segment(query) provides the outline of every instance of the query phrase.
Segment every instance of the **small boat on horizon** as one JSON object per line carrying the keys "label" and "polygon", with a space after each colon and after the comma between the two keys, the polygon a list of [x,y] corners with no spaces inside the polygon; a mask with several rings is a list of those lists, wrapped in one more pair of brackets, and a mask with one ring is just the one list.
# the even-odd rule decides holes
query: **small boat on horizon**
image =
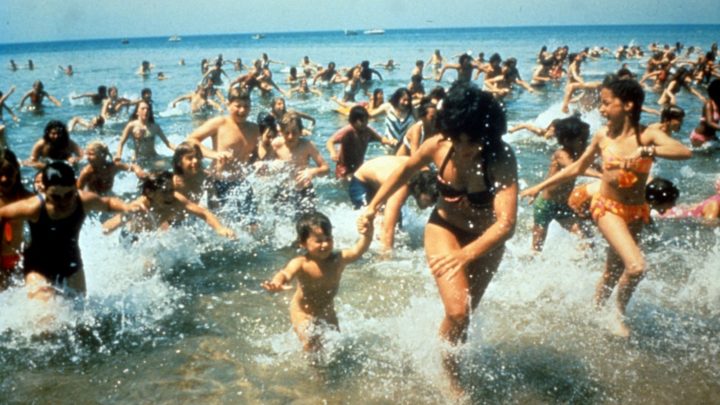
{"label": "small boat on horizon", "polygon": [[353,36],[358,35],[358,32],[354,30],[349,30],[347,29],[343,31],[346,36]]}
{"label": "small boat on horizon", "polygon": [[122,42],[120,43],[124,45],[129,44],[129,40],[127,39],[122,39],[121,41]]}
{"label": "small boat on horizon", "polygon": [[251,39],[258,40],[265,38],[265,35],[263,34],[254,34]]}
{"label": "small boat on horizon", "polygon": [[365,36],[366,35],[381,35],[385,34],[385,31],[382,29],[371,29],[364,31]]}
{"label": "small boat on horizon", "polygon": [[183,39],[178,35],[173,35],[169,37],[168,41],[171,42],[179,42]]}

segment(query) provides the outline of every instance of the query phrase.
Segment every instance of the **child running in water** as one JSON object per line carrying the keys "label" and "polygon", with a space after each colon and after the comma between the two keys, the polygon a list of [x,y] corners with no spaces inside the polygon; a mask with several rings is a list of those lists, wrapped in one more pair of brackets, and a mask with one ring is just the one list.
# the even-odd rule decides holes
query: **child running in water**
{"label": "child running in water", "polygon": [[173,183],[173,175],[168,171],[164,171],[158,174],[151,174],[141,182],[142,195],[133,203],[145,209],[138,215],[131,216],[117,215],[104,223],[103,227],[104,233],[109,233],[128,223],[131,232],[138,232],[160,230],[166,230],[184,220],[190,214],[200,218],[213,228],[218,235],[229,238],[234,238],[235,234],[232,230],[223,226],[214,214],[207,209],[190,201],[181,194],[174,190]]}
{"label": "child running in water", "polygon": [[599,191],[593,198],[590,211],[593,219],[610,246],[605,270],[598,284],[595,295],[595,303],[599,306],[605,303],[617,284],[617,306],[618,322],[615,334],[628,338],[630,331],[624,320],[627,305],[636,287],[646,272],[645,260],[637,242],[643,224],[649,221],[650,210],[645,200],[645,185],[655,156],[677,160],[691,158],[690,150],[660,130],[642,128],[639,123],[644,96],[642,88],[634,79],[621,79],[610,75],[605,81],[601,90],[600,112],[607,120],[607,124],[596,133],[589,146],[578,160],[539,184],[523,191],[520,195],[533,199],[544,189],[564,182],[581,174],[591,165],[598,154],[602,157],[604,170]]}
{"label": "child running in water", "polygon": [[118,161],[113,161],[112,157],[107,146],[103,143],[99,141],[92,141],[87,145],[85,153],[88,164],[80,171],[77,182],[77,189],[91,191],[103,195],[111,193],[114,182],[114,178],[119,171],[132,171],[139,178],[145,178],[146,174],[137,164],[128,164]]}
{"label": "child running in water", "polygon": [[[549,224],[552,220],[556,220],[566,229],[582,236],[582,230],[579,226],[578,219],[571,208],[567,205],[568,198],[574,187],[574,179],[565,182],[552,187],[548,187],[535,199],[533,214],[534,219],[532,247],[534,251],[541,251],[545,241]],[[552,155],[548,176],[548,178],[571,164],[579,157],[586,148],[589,136],[589,125],[575,116],[554,121],[554,133],[561,148]],[[601,174],[590,168],[586,174],[595,177],[601,177]]]}
{"label": "child running in water", "polygon": [[260,285],[267,291],[276,292],[292,288],[288,284],[292,279],[297,278],[297,288],[290,305],[290,314],[293,327],[303,345],[304,351],[316,351],[322,348],[320,331],[316,328],[323,324],[339,330],[337,317],[334,306],[334,298],[338,291],[341,275],[346,265],[357,260],[368,250],[373,235],[372,222],[357,228],[361,237],[352,248],[340,251],[334,250],[331,222],[326,215],[315,212],[300,217],[296,224],[299,245],[305,249],[306,253],[293,259],[269,281],[264,282]]}
{"label": "child running in water", "polygon": [[86,289],[82,258],[79,245],[80,230],[89,211],[103,211],[126,212],[143,209],[137,205],[127,204],[116,198],[99,196],[95,193],[78,190],[74,170],[64,161],[54,161],[47,164],[40,173],[41,192],[0,208],[0,219],[4,221],[22,220],[27,221],[30,232],[30,244],[25,247],[23,269],[29,297],[47,301],[55,296],[57,289],[66,287],[72,292],[84,294]]}
{"label": "child running in water", "polygon": [[[276,199],[283,205],[295,205],[294,212],[301,213],[314,211],[315,201],[315,194],[312,183],[313,178],[326,175],[329,171],[328,165],[311,140],[301,138],[303,127],[300,116],[293,113],[286,113],[280,121],[279,126],[281,137],[277,137],[271,141],[272,154],[278,161],[288,162],[291,175],[290,183],[283,186],[276,195]],[[314,162],[316,167],[310,167],[310,159]]]}
{"label": "child running in water", "polygon": [[[24,240],[23,235],[24,221],[20,220],[10,220],[2,223],[2,232],[0,235],[0,292],[7,288],[11,277],[18,268],[21,260],[20,254]],[[18,160],[14,153],[9,149],[5,149],[0,152],[0,207],[10,204],[14,202],[31,196],[32,194],[26,190],[22,183],[20,176],[20,165]]]}

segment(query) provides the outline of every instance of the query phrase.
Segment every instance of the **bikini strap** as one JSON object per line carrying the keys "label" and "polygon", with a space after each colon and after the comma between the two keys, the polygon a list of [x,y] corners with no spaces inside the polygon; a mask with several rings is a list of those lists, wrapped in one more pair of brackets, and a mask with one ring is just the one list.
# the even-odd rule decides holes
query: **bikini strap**
{"label": "bikini strap", "polygon": [[454,152],[454,148],[451,144],[450,148],[444,158],[438,171],[438,175],[441,179],[445,168],[452,155]]}

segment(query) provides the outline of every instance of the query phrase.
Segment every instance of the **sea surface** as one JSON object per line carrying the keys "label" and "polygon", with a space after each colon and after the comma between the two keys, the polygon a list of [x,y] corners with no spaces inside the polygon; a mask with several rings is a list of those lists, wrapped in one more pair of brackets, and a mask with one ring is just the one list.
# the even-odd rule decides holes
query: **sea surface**
{"label": "sea surface", "polygon": [[[295,237],[293,222],[271,199],[279,180],[264,178],[252,181],[259,199],[261,220],[257,232],[249,234],[237,212],[221,212],[221,219],[238,233],[237,241],[222,240],[203,224],[194,223],[166,232],[143,234],[135,244],[125,243],[119,234],[102,235],[99,217],[88,218],[80,236],[89,293],[84,301],[57,300],[52,309],[27,299],[25,290],[18,286],[0,294],[0,404],[213,404],[258,403],[442,404],[450,401],[440,357],[442,346],[436,333],[444,311],[423,254],[422,231],[428,214],[409,202],[395,255],[381,258],[377,241],[363,259],[346,269],[336,301],[341,331],[328,333],[324,353],[308,359],[290,327],[288,305],[292,293],[268,294],[259,285],[298,253],[291,245]],[[593,248],[582,249],[578,240],[553,223],[543,253],[534,256],[530,250],[532,207],[521,201],[517,229],[498,272],[472,318],[468,342],[462,350],[462,380],[471,403],[654,403],[717,403],[720,393],[720,229],[689,220],[658,220],[642,237],[649,270],[629,305],[627,318],[634,332],[627,342],[608,333],[611,310],[593,310],[592,293],[603,269],[606,243],[596,235]],[[8,103],[22,118],[18,125],[5,116],[8,144],[24,160],[49,119],[91,118],[99,108],[70,97],[95,90],[99,85],[118,86],[121,96],[136,99],[142,87],[152,88],[157,121],[173,143],[178,144],[203,121],[191,118],[187,104],[171,108],[172,99],[192,91],[200,78],[200,60],[218,57],[250,63],[264,52],[287,65],[271,64],[278,84],[305,54],[318,63],[350,66],[366,59],[378,64],[392,58],[401,66],[392,72],[381,70],[386,96],[407,83],[415,60],[427,60],[436,48],[447,58],[467,51],[517,58],[521,75],[529,81],[539,47],[568,45],[572,51],[599,45],[614,50],[625,44],[681,43],[707,49],[720,38],[720,25],[545,27],[387,30],[384,35],[345,36],[342,32],[277,33],[255,41],[250,34],[184,37],[172,43],[166,37],[117,39],[0,45],[0,90],[18,87]],[[680,203],[697,202],[713,194],[720,152],[700,149],[689,161],[658,160],[652,174],[673,180],[681,190]],[[320,210],[332,218],[336,247],[348,247],[356,241],[355,217],[343,186],[330,176],[315,180]],[[559,116],[563,87],[552,87],[535,94],[517,90],[506,103],[509,124],[528,122],[543,126]],[[543,179],[556,144],[522,131],[505,137],[518,154],[522,189]],[[334,112],[330,95],[341,95],[341,86],[323,90],[324,97],[288,99],[287,106],[317,118],[311,138],[328,160],[324,141],[347,120]],[[19,99],[38,78],[64,104],[59,108],[49,105],[41,115],[16,110]],[[126,117],[102,130],[72,133],[73,140],[83,145],[96,138],[106,142],[114,154]],[[681,91],[678,102],[688,114],[677,139],[686,144],[700,116],[701,103],[693,96]],[[605,56],[582,66],[585,79],[596,80],[621,67],[613,57]],[[137,185],[133,176],[119,175],[114,189],[120,197],[133,198]],[[254,93],[252,117],[269,109],[271,99]],[[594,131],[604,123],[597,110],[581,113]],[[145,79],[135,74],[143,59],[154,64],[153,75]],[[645,60],[631,59],[628,66],[641,75]],[[57,67],[72,64],[76,74],[67,78]],[[368,151],[369,158],[386,152],[376,143]],[[646,104],[655,108],[658,95],[649,91]],[[34,172],[24,167],[23,180],[29,185]],[[22,68],[14,73],[6,67],[11,58]],[[455,76],[449,71],[441,84],[448,86]],[[172,153],[159,143],[157,150],[167,157]],[[159,82],[154,75],[162,71],[169,79]],[[24,68],[30,58],[36,66],[32,72]],[[231,78],[240,74],[225,64]],[[645,115],[643,122],[655,122],[658,118]],[[382,120],[370,124],[382,130]]]}

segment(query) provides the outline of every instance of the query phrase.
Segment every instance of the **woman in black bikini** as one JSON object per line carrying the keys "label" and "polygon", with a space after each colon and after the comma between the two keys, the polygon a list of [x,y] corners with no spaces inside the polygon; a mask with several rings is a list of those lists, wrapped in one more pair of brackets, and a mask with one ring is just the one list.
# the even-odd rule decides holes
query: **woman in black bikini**
{"label": "woman in black bikini", "polygon": [[[517,166],[513,150],[500,139],[506,131],[506,120],[502,106],[488,93],[480,90],[474,85],[456,83],[450,90],[436,118],[441,135],[425,141],[406,163],[394,172],[369,204],[360,222],[371,221],[384,201],[415,173],[431,163],[439,167],[437,184],[440,198],[425,228],[425,248],[427,260],[438,287],[445,310],[445,315],[440,327],[440,336],[453,345],[461,344],[466,340],[470,314],[477,306],[500,263],[504,250],[504,242],[512,236],[516,220],[518,187],[517,182]],[[445,357],[445,366],[449,373],[454,389],[460,393],[457,360],[449,352]]]}

